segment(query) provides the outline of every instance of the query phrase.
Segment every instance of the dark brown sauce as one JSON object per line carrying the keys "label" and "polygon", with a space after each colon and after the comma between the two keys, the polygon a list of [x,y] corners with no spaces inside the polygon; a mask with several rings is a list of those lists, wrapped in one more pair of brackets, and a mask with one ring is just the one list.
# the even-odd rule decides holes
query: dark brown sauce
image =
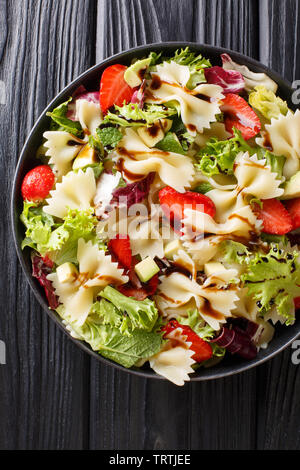
{"label": "dark brown sauce", "polygon": [[119,154],[127,157],[132,160],[137,160],[134,158],[135,152],[135,151],[130,152],[124,147],[118,147],[118,152]]}
{"label": "dark brown sauce", "polygon": [[183,275],[189,278],[189,279],[193,279],[193,276],[189,269],[179,264],[174,262],[168,267],[166,269],[164,274],[167,276],[169,276],[174,273],[178,273]]}
{"label": "dark brown sauce", "polygon": [[211,97],[208,96],[200,93],[201,94],[193,95],[196,97],[202,100],[210,103],[212,101]]}
{"label": "dark brown sauce", "polygon": [[272,152],[273,151],[273,147],[270,140],[270,136],[268,132],[266,131],[265,130],[264,135],[263,146],[268,150]]}
{"label": "dark brown sauce", "polygon": [[159,296],[166,300],[167,301],[169,301],[176,304],[181,304],[181,301],[176,300],[169,297],[165,294],[161,292],[159,292]]}
{"label": "dark brown sauce", "polygon": [[152,80],[150,86],[151,89],[153,90],[157,90],[161,87],[163,82],[161,81],[160,77],[156,75],[152,75]]}
{"label": "dark brown sauce", "polygon": [[255,225],[250,222],[247,218],[243,217],[238,214],[231,214],[228,218],[228,220],[230,220],[234,218],[237,218],[243,222],[249,225],[253,231],[254,233],[255,231]]}
{"label": "dark brown sauce", "polygon": [[[70,146],[78,146],[83,145],[83,141],[82,143],[71,139],[67,141],[67,145]],[[85,141],[84,143],[86,143]]]}
{"label": "dark brown sauce", "polygon": [[138,72],[138,76],[143,82],[146,72],[147,68],[141,68]]}
{"label": "dark brown sauce", "polygon": [[120,158],[116,164],[116,167],[118,171],[119,171],[126,176],[127,179],[131,181],[138,181],[142,179],[144,179],[145,175],[143,174],[136,174],[129,171],[124,167],[124,159]]}
{"label": "dark brown sauce", "polygon": [[147,128],[147,131],[151,137],[156,137],[161,129],[161,126],[160,125],[156,123],[157,124],[153,124],[151,127]]}
{"label": "dark brown sauce", "polygon": [[187,124],[186,126],[188,130],[192,131],[190,132],[195,132],[196,130],[196,126],[192,124]]}
{"label": "dark brown sauce", "polygon": [[200,312],[206,315],[216,319],[217,320],[222,320],[224,317],[225,316],[221,313],[215,310],[211,305],[208,299],[202,299],[204,300],[204,304],[203,304],[200,309],[202,311]]}

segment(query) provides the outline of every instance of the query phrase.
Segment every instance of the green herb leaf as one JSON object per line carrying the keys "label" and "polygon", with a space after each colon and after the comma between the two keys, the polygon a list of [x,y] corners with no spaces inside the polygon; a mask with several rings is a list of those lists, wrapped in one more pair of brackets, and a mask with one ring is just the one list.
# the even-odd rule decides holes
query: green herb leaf
{"label": "green herb leaf", "polygon": [[105,122],[128,127],[134,127],[149,126],[159,119],[163,119],[175,114],[176,114],[176,110],[172,108],[168,108],[165,106],[156,105],[152,104],[145,104],[143,109],[140,109],[137,103],[132,103],[128,104],[125,104],[121,107],[114,105],[115,112],[109,111],[106,115],[104,121]]}
{"label": "green herb leaf", "polygon": [[51,112],[47,112],[47,116],[51,117],[51,118],[55,124],[51,129],[60,130],[71,133],[73,135],[79,137],[83,137],[83,130],[81,125],[79,121],[73,121],[67,118],[66,116],[68,109],[68,105],[72,98],[69,99],[69,100],[63,103],[56,108]]}
{"label": "green herb leaf", "polygon": [[107,286],[104,290],[100,292],[100,296],[108,300],[120,311],[124,314],[126,312],[130,320],[132,326],[132,330],[137,329],[142,329],[148,331],[152,330],[157,320],[158,316],[158,312],[154,302],[148,298],[142,301],[138,301],[130,297],[125,296],[112,287]]}
{"label": "green herb leaf", "polygon": [[171,132],[167,132],[167,133],[163,139],[155,145],[155,147],[163,151],[176,153],[179,154],[186,155],[186,150],[185,152],[175,133]]}

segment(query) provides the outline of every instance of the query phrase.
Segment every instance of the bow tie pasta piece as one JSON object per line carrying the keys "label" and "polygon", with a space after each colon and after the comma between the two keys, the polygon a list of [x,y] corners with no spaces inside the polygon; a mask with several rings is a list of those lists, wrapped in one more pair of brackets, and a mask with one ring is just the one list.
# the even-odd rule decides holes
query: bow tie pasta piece
{"label": "bow tie pasta piece", "polygon": [[202,238],[195,241],[191,241],[185,240],[182,245],[189,254],[193,260],[198,271],[203,270],[205,264],[212,260],[216,255],[218,251],[220,243],[225,240],[223,236],[210,236],[212,237]]}
{"label": "bow tie pasta piece", "polygon": [[185,215],[183,222],[183,240],[191,241],[196,240],[206,233],[218,235],[236,235],[234,236],[250,239],[253,232],[258,232],[261,225],[261,221],[258,221],[251,209],[249,205],[238,208],[232,212],[224,223],[217,223],[210,215],[190,209],[185,209],[184,213]]}
{"label": "bow tie pasta piece", "polygon": [[278,179],[277,173],[272,173],[270,166],[266,164],[266,159],[258,160],[257,155],[249,156],[248,152],[243,153],[241,152],[236,158],[234,168],[234,174],[238,181],[237,192],[243,192],[243,194],[249,194],[261,199],[267,199],[276,198],[282,196],[284,191],[280,186],[282,182],[282,179]]}
{"label": "bow tie pasta piece", "polygon": [[79,121],[85,134],[89,135],[91,134],[95,134],[97,127],[101,124],[102,120],[102,115],[100,107],[100,104],[83,99],[78,99],[76,102],[76,117]]}
{"label": "bow tie pasta piece", "polygon": [[226,322],[227,317],[232,316],[231,312],[235,307],[235,303],[238,299],[237,293],[237,286],[226,284],[235,278],[236,270],[232,269],[228,272],[221,272],[208,278],[204,284],[200,285],[195,281],[180,273],[175,272],[167,276],[161,276],[157,294],[155,297],[160,309],[166,317],[171,309],[173,314],[178,309],[182,311],[181,307],[191,305],[191,300],[198,309],[201,316],[213,329],[218,330],[221,324]]}
{"label": "bow tie pasta piece", "polygon": [[96,191],[96,184],[93,170],[90,167],[84,172],[80,169],[78,173],[70,172],[62,178],[62,182],[56,184],[56,188],[49,193],[51,197],[46,200],[47,204],[43,209],[46,213],[63,219],[68,214],[68,208],[86,210],[90,208]]}
{"label": "bow tie pasta piece", "polygon": [[63,283],[59,282],[58,277],[56,273],[51,273],[46,278],[52,282],[56,294],[59,298],[72,322],[76,322],[80,326],[85,322],[94,301],[100,290],[109,284],[120,285],[128,281],[128,277],[123,275],[123,270],[118,268],[118,263],[112,262],[110,255],[106,255],[104,250],[99,249],[97,245],[93,245],[91,241],[86,243],[82,238],[78,242],[77,258],[79,263],[79,273],[76,279],[72,282],[67,282]]}
{"label": "bow tie pasta piece", "polygon": [[201,84],[191,90],[185,87],[189,77],[189,72],[188,67],[173,62],[169,63],[165,62],[161,65],[157,65],[157,71],[152,74],[152,81],[149,82],[149,92],[146,101],[149,102],[162,104],[171,101],[176,101],[180,106],[180,111],[182,120],[188,131],[192,136],[196,136],[197,132],[201,133],[204,128],[210,128],[210,123],[216,121],[216,115],[220,113],[219,101],[225,96],[222,93],[222,88],[216,85],[208,84]]}
{"label": "bow tie pasta piece", "polygon": [[128,233],[131,242],[132,256],[139,255],[143,259],[149,256],[153,259],[157,256],[159,258],[164,258],[164,247],[163,240],[159,231],[158,223],[154,220],[148,219],[149,218],[134,217],[129,223],[128,229]]}
{"label": "bow tie pasta piece", "polygon": [[142,178],[153,172],[157,172],[161,180],[167,185],[172,187],[178,191],[183,192],[185,188],[190,186],[191,181],[195,172],[193,164],[189,157],[171,152],[165,152],[155,148],[151,148],[147,147],[137,133],[133,129],[127,128],[124,136],[113,155],[114,160],[118,162],[122,162],[123,175],[126,179],[126,174],[135,175],[137,180]]}
{"label": "bow tie pasta piece", "polygon": [[45,155],[50,157],[49,164],[53,164],[54,166],[53,170],[59,179],[60,178],[71,170],[72,166],[72,162],[82,148],[86,143],[86,142],[65,131],[48,131],[43,134],[43,136],[46,140],[43,146],[48,149]]}
{"label": "bow tie pasta piece", "polygon": [[[300,156],[300,111],[297,109],[294,115],[290,110],[286,116],[281,116],[277,119],[271,118],[271,124],[266,124],[265,127],[269,142],[272,147],[272,152],[276,155],[284,155],[287,159],[283,169],[283,173],[286,178],[289,178],[295,174],[300,168],[299,162]],[[264,148],[266,140],[264,136],[256,138],[256,143]]]}
{"label": "bow tie pasta piece", "polygon": [[195,139],[195,143],[200,147],[204,147],[209,140],[213,137],[218,139],[219,140],[223,141],[231,137],[233,135],[226,131],[226,129],[224,123],[220,122],[212,122],[209,128],[207,129],[203,129],[203,133],[197,135]]}
{"label": "bow tie pasta piece", "polygon": [[191,366],[196,362],[192,358],[195,352],[191,350],[184,346],[178,346],[167,349],[168,345],[161,351],[157,354],[151,357],[149,360],[150,367],[158,374],[164,377],[173,383],[179,386],[184,385],[184,382],[190,380],[189,375],[195,371]]}

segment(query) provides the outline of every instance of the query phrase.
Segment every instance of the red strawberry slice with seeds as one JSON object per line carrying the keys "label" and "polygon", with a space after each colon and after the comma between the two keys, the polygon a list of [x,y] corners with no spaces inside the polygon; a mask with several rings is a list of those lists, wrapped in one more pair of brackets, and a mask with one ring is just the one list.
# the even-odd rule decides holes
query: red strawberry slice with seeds
{"label": "red strawberry slice with seeds", "polygon": [[300,198],[294,198],[296,199],[292,199],[285,202],[285,206],[290,215],[292,219],[293,229],[291,230],[294,230],[300,227]]}
{"label": "red strawberry slice with seeds", "polygon": [[110,240],[108,244],[108,249],[114,258],[115,257],[121,267],[130,270],[132,263],[132,253],[130,243],[130,239],[128,235],[123,235],[117,234],[115,238]]}
{"label": "red strawberry slice with seeds", "polygon": [[168,335],[173,331],[178,328],[182,328],[182,333],[187,337],[186,341],[192,343],[188,348],[196,353],[191,357],[197,362],[202,362],[211,358],[213,354],[211,345],[198,336],[190,327],[186,325],[182,325],[176,320],[172,320],[167,324],[162,329],[165,333],[163,338],[168,339]]}
{"label": "red strawberry slice with seeds", "polygon": [[103,113],[106,113],[108,109],[114,105],[121,106],[125,103],[129,103],[135,90],[128,85],[124,79],[124,73],[128,67],[120,64],[116,64],[106,68],[103,73],[101,78],[100,87],[100,93],[99,98],[100,102],[100,106]]}
{"label": "red strawberry slice with seeds", "polygon": [[258,219],[262,220],[263,224],[263,232],[276,235],[283,235],[289,233],[293,228],[293,224],[291,215],[288,211],[280,201],[274,198],[272,199],[262,200],[262,208],[257,204],[255,204],[253,210],[256,215]]}
{"label": "red strawberry slice with seeds", "polygon": [[178,192],[170,186],[167,186],[159,191],[159,200],[163,211],[165,215],[170,221],[171,226],[173,227],[175,231],[179,231],[181,221],[184,217],[184,209],[188,208],[190,209],[197,210],[203,213],[204,212],[214,218],[216,210],[214,203],[208,196],[195,192],[189,191],[182,193]]}
{"label": "red strawberry slice with seeds", "polygon": [[222,105],[219,107],[224,114],[224,121],[226,129],[228,132],[232,133],[233,127],[240,131],[242,133],[242,137],[247,140],[255,136],[260,132],[261,128],[261,124],[259,118],[254,111],[249,105],[245,99],[238,95],[233,93],[229,93],[222,101]]}

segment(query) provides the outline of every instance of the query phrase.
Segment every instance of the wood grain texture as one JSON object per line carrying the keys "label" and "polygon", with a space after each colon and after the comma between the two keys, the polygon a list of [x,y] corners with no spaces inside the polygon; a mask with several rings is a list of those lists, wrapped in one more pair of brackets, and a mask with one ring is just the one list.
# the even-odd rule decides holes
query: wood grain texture
{"label": "wood grain texture", "polygon": [[0,237],[2,249],[0,339],[7,343],[7,364],[0,367],[0,448],[77,449],[300,449],[299,419],[300,415],[299,394],[300,390],[299,367],[291,364],[290,349],[255,369],[236,376],[205,383],[191,383],[181,389],[169,383],[139,378],[103,365],[87,356],[60,332],[38,305],[29,289],[16,257],[9,230],[8,198],[16,162],[25,138],[42,109],[66,84],[91,65],[113,54],[137,45],[165,41],[193,41],[227,47],[259,59],[284,75],[288,79],[299,78],[299,5],[297,0],[159,0],[24,0],[20,2],[0,0],[0,80],[5,81],[7,93],[5,106],[0,104],[0,169],[0,207],[2,218]]}
{"label": "wood grain texture", "polygon": [[90,23],[95,4],[86,0],[69,0],[60,2],[27,0],[18,3],[13,0],[6,2],[7,39],[1,63],[0,78],[6,85],[6,105],[0,105],[1,139],[0,157],[1,163],[0,198],[2,222],[1,239],[1,298],[0,337],[7,344],[7,364],[0,368],[1,393],[0,406],[1,425],[0,430],[0,447],[8,449],[15,448],[81,448],[87,446],[89,379],[89,359],[68,340],[49,320],[32,295],[17,260],[10,231],[9,208],[9,196],[16,163],[23,143],[33,124],[45,106],[63,86],[93,63],[93,53],[87,45],[94,40]]}

